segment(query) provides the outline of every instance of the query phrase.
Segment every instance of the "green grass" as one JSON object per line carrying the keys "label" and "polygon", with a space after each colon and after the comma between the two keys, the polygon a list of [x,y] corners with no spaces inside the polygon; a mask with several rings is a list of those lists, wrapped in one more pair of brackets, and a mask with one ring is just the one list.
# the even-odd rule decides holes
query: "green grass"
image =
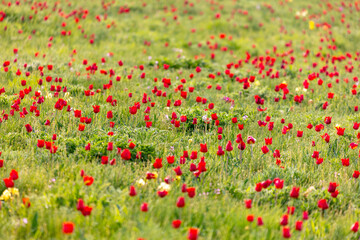
{"label": "green grass", "polygon": [[[199,239],[282,239],[280,219],[287,211],[287,206],[295,206],[295,212],[289,218],[290,231],[293,239],[357,239],[360,234],[351,232],[351,227],[359,218],[359,180],[352,177],[355,170],[360,170],[359,150],[349,148],[350,143],[359,143],[358,131],[353,129],[354,122],[360,122],[359,112],[353,109],[359,105],[359,94],[352,94],[351,89],[359,90],[353,77],[359,77],[359,2],[346,0],[344,7],[340,1],[202,1],[162,0],[140,1],[58,1],[48,0],[45,6],[32,1],[0,5],[6,16],[0,23],[0,64],[10,61],[7,71],[0,65],[0,89],[4,87],[5,93],[0,94],[0,159],[5,160],[0,172],[1,178],[8,178],[12,168],[18,172],[20,178],[14,181],[20,195],[2,202],[0,213],[0,239],[186,239],[190,227],[199,229]],[[260,192],[255,191],[255,184],[276,178],[284,179],[284,189],[275,189],[274,183]],[[189,170],[191,162],[198,165],[201,157],[205,158],[207,171],[196,177]],[[74,110],[81,110],[82,116],[93,119],[82,132],[78,130],[81,119],[74,117]],[[92,208],[91,215],[85,217],[76,209],[79,198]],[[167,197],[161,198],[156,193],[166,177],[171,181]],[[128,162],[117,153],[117,148],[128,149],[130,141],[135,144]],[[56,144],[56,154],[36,146],[40,139]],[[170,122],[173,112],[188,119],[177,128]],[[184,152],[198,151],[198,158],[179,164]],[[295,222],[301,220],[303,211],[309,211],[309,219],[304,221],[302,231],[295,231]],[[54,106],[59,98],[65,99],[72,109],[55,110]],[[339,195],[334,199],[327,190],[330,182],[337,182]],[[63,222],[74,222],[73,234],[63,235],[62,226]],[[181,191],[183,184],[196,188],[196,196],[191,198]],[[258,121],[264,121],[268,115],[274,123],[273,130],[259,126]],[[235,141],[240,133],[247,147],[241,154]],[[33,90],[20,99],[19,109],[10,114],[24,90],[29,87]],[[95,179],[91,186],[85,186],[81,171]],[[319,199],[327,199],[330,208],[323,212],[318,206]],[[268,154],[263,154],[264,138],[272,137]],[[282,83],[286,83],[289,92],[283,100],[283,90],[273,91]],[[311,154],[317,150],[324,162],[318,166]],[[300,187],[300,196],[296,199],[289,197],[293,187]],[[117,160],[115,165],[101,164],[102,156]],[[215,112],[219,118],[218,127],[213,119],[208,124],[201,118],[210,118]],[[185,208],[177,208],[176,203],[180,195],[185,197]],[[156,158],[162,158],[162,168],[156,170],[153,166]],[[140,103],[137,114],[131,115],[128,108]],[[246,89],[242,79],[256,77]],[[181,166],[183,175],[177,178],[173,168]],[[128,188],[135,185],[137,196],[130,197]],[[180,228],[174,229],[171,222],[177,219],[182,221]],[[279,150],[281,155],[279,165],[273,155],[274,150]],[[255,104],[255,94],[264,99],[264,105]],[[252,209],[245,208],[244,199],[252,199]],[[285,135],[281,130],[290,123],[294,126]],[[335,125],[346,129],[343,136],[338,135]],[[251,135],[257,140],[253,146],[245,142]],[[170,166],[165,158],[175,155],[175,163]],[[145,180],[149,172],[157,174],[157,179]],[[225,149],[229,140],[235,149],[228,153]],[[62,86],[57,98],[50,89]],[[200,144],[207,144],[208,152],[200,153]],[[146,128],[145,115],[149,115],[152,127]],[[29,198],[31,207],[25,207],[21,198]],[[39,117],[29,110],[32,105],[37,106]],[[331,136],[328,144],[321,138],[326,132]],[[139,209],[144,202],[148,203],[148,213]],[[39,105],[35,92],[44,97],[44,102]],[[225,156],[217,156],[218,146],[222,146]],[[262,217],[265,225],[257,227],[257,217]],[[349,158],[349,167],[342,166],[342,158]],[[114,142],[114,151],[107,151],[108,142]],[[255,222],[248,223],[247,215],[255,215]],[[5,182],[0,182],[0,194],[6,190]],[[314,72],[320,76],[311,81],[307,78]],[[293,97],[303,95],[302,103],[295,102]],[[98,115],[93,112],[93,105],[101,106]],[[314,130],[319,123],[325,126],[319,133]],[[267,56],[275,60],[274,64],[265,64]],[[163,79],[171,79],[171,85],[165,87]],[[30,124],[34,131],[26,132],[25,124]],[[92,74],[89,69],[95,63],[98,69]],[[93,96],[85,96],[84,90],[94,91]],[[334,57],[345,57],[342,61],[331,62]],[[309,30],[310,20],[319,25]],[[296,13],[307,10],[303,17],[296,17]],[[331,124],[325,124],[324,119],[332,116]],[[130,8],[129,13],[120,13],[121,8]],[[205,98],[207,103],[197,102],[197,97]],[[181,91],[187,92],[187,99],[181,97]],[[181,106],[173,106],[176,100],[181,100]],[[113,113],[113,119],[106,118],[109,111]],[[160,97],[153,91],[155,87],[161,92]],[[106,102],[110,95],[116,103]],[[297,131],[303,131],[303,137],[297,137]],[[303,89],[306,78],[310,87]],[[333,99],[327,98],[330,92],[335,94]],[[244,130],[239,130],[237,124],[243,124]],[[229,67],[233,77],[225,73]],[[103,89],[112,80],[111,88]],[[28,113],[22,118],[23,107]],[[89,142],[91,151],[84,150]],[[236,124],[231,123],[233,118],[239,119]],[[135,158],[140,150],[143,157]],[[141,178],[146,184],[138,185]],[[323,85],[317,85],[321,77]],[[50,75],[52,82],[45,81]],[[306,128],[311,122],[313,129]],[[198,125],[192,124],[195,117]],[[223,134],[217,133],[220,126]],[[55,133],[58,139],[51,140]],[[325,101],[329,107],[323,109]],[[170,65],[165,71],[164,64]]]}

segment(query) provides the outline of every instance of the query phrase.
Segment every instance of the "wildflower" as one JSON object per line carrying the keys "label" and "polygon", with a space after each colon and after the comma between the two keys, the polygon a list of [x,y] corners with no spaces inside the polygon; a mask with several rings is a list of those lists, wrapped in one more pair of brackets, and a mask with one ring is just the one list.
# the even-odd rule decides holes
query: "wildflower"
{"label": "wildflower", "polygon": [[358,230],[359,228],[359,222],[355,222],[351,227],[351,232],[352,230],[355,234]]}
{"label": "wildflower", "polygon": [[177,219],[177,220],[172,221],[172,224],[173,228],[177,229],[178,228],[181,226],[181,220]]}
{"label": "wildflower", "polygon": [[337,127],[336,126],[337,134],[337,135],[342,136],[344,135],[345,128]]}
{"label": "wildflower", "polygon": [[184,197],[180,197],[177,199],[176,206],[179,208],[183,208],[185,205],[185,198]]}
{"label": "wildflower", "polygon": [[72,234],[74,230],[74,223],[70,222],[64,222],[63,225],[63,233],[66,234]]}
{"label": "wildflower", "polygon": [[86,186],[89,186],[93,184],[94,180],[95,179],[91,176],[85,176],[84,175],[83,180]]}
{"label": "wildflower", "polygon": [[247,218],[248,223],[249,222],[253,222],[254,220],[254,215],[248,215]]}
{"label": "wildflower", "polygon": [[298,187],[293,187],[290,193],[290,197],[294,198],[298,198],[299,196],[299,192],[300,188]]}
{"label": "wildflower", "polygon": [[286,238],[290,238],[291,236],[290,232],[290,228],[288,227],[284,227],[283,230],[283,237]]}
{"label": "wildflower", "polygon": [[349,158],[343,158],[345,159],[341,159],[342,163],[342,165],[346,167],[349,166]]}
{"label": "wildflower", "polygon": [[196,240],[198,239],[199,229],[195,228],[190,228],[188,232],[188,240]]}
{"label": "wildflower", "polygon": [[148,205],[146,202],[142,204],[141,207],[141,211],[143,212],[147,212],[148,210]]}
{"label": "wildflower", "polygon": [[318,207],[322,209],[323,210],[325,210],[329,208],[329,206],[326,200],[327,199],[322,199],[318,201]]}

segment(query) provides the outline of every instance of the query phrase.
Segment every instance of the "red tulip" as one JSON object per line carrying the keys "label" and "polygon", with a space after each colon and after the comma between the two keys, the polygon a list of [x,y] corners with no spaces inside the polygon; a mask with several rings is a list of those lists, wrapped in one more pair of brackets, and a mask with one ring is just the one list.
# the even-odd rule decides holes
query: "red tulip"
{"label": "red tulip", "polygon": [[168,164],[173,164],[174,162],[174,156],[168,156],[167,159]]}
{"label": "red tulip", "polygon": [[148,204],[147,203],[143,203],[141,206],[141,211],[143,212],[147,212],[148,210]]}
{"label": "red tulip", "polygon": [[336,127],[337,133],[339,136],[343,136],[344,134],[345,128]]}
{"label": "red tulip", "polygon": [[331,121],[332,117],[325,117],[324,122],[327,124],[331,124]]}
{"label": "red tulip", "polygon": [[188,240],[197,240],[198,238],[199,230],[196,228],[190,228],[188,234]]}
{"label": "red tulip", "polygon": [[83,210],[80,212],[84,215],[82,216],[89,216],[90,215],[93,208],[89,206],[84,206]]}
{"label": "red tulip", "polygon": [[131,151],[130,153],[129,149],[124,149],[121,153],[121,158],[125,160],[130,160],[131,158]]}
{"label": "red tulip", "polygon": [[295,210],[295,207],[293,206],[288,206],[287,214],[293,215]]}
{"label": "red tulip", "polygon": [[30,124],[26,124],[25,127],[28,133],[32,132],[33,130],[33,129]]}
{"label": "red tulip", "polygon": [[66,234],[72,234],[74,230],[74,223],[70,222],[64,222],[63,225],[63,233]]}
{"label": "red tulip", "polygon": [[37,146],[40,148],[43,148],[45,144],[45,141],[43,140],[38,140]]}
{"label": "red tulip", "polygon": [[167,196],[168,192],[165,190],[163,191],[158,191],[157,193],[160,198],[162,198],[166,196]]}
{"label": "red tulip", "polygon": [[300,188],[298,187],[293,187],[290,193],[290,197],[294,198],[298,198],[299,196],[299,192]]}
{"label": "red tulip", "polygon": [[89,186],[92,185],[93,181],[94,183],[94,178],[91,176],[85,176],[84,175],[83,180],[85,184],[85,185]]}
{"label": "red tulip", "polygon": [[93,107],[93,111],[95,114],[100,112],[100,106],[96,105],[91,106]]}
{"label": "red tulip", "polygon": [[10,178],[13,180],[17,180],[18,178],[18,172],[17,171],[13,169],[14,170],[11,170],[10,174]]}
{"label": "red tulip", "polygon": [[85,127],[85,125],[83,124],[79,124],[78,130],[80,131],[84,131]]}
{"label": "red tulip", "polygon": [[275,179],[274,182],[274,184],[276,189],[282,189],[283,188],[284,180],[279,179]]}
{"label": "red tulip", "polygon": [[309,212],[305,211],[303,213],[303,220],[308,220],[309,216],[308,217],[308,213]]}
{"label": "red tulip", "polygon": [[338,196],[339,192],[340,191],[336,190],[335,191],[331,193],[331,195],[334,199],[335,198]]}
{"label": "red tulip", "polygon": [[185,201],[184,197],[179,197],[177,200],[176,204],[178,208],[183,208],[185,205]]}
{"label": "red tulip", "polygon": [[290,232],[290,228],[288,227],[283,227],[283,237],[286,238],[290,238],[291,236]]}
{"label": "red tulip", "polygon": [[248,136],[247,141],[248,144],[255,144],[256,140],[256,139],[251,136]]}
{"label": "red tulip", "polygon": [[254,215],[248,215],[247,218],[248,223],[249,222],[253,222],[254,220]]}
{"label": "red tulip", "polygon": [[177,229],[178,228],[181,226],[181,220],[177,219],[178,220],[174,220],[172,223],[173,228]]}
{"label": "red tulip", "polygon": [[205,153],[208,151],[206,142],[205,144],[200,144],[200,152]]}
{"label": "red tulip", "polygon": [[184,193],[188,192],[187,191],[187,185],[184,183],[182,186],[181,191]]}
{"label": "red tulip", "polygon": [[327,199],[322,199],[318,201],[318,207],[322,209],[323,210],[325,210],[329,208],[329,206],[326,200]]}
{"label": "red tulip", "polygon": [[283,215],[280,222],[280,225],[285,226],[288,224],[288,215]]}
{"label": "red tulip", "polygon": [[255,189],[257,192],[261,192],[262,188],[263,188],[262,183],[257,183],[255,187]]}
{"label": "red tulip", "polygon": [[231,141],[228,141],[227,145],[226,143],[226,151],[230,152],[230,151],[234,150],[233,149]]}
{"label": "red tulip", "polygon": [[244,200],[245,204],[245,206],[248,210],[249,209],[252,207],[252,200],[250,199],[246,199]]}
{"label": "red tulip", "polygon": [[173,169],[175,172],[177,176],[181,176],[182,174],[182,172],[180,166],[177,167]]}
{"label": "red tulip", "polygon": [[272,145],[272,138],[265,138],[265,144],[268,145]]}
{"label": "red tulip", "polygon": [[257,225],[260,226],[264,225],[263,221],[261,217],[258,217],[257,220]]}
{"label": "red tulip", "polygon": [[81,199],[79,199],[77,205],[77,209],[78,211],[82,211],[84,209],[85,205],[83,200]]}
{"label": "red tulip", "polygon": [[129,196],[130,195],[132,197],[137,195],[136,191],[134,186],[130,186]]}
{"label": "red tulip", "polygon": [[219,146],[218,147],[217,155],[220,156],[224,155],[225,153],[222,148],[223,147]]}
{"label": "red tulip", "polygon": [[129,147],[130,149],[134,149],[136,145],[132,142],[130,142]]}
{"label": "red tulip", "polygon": [[318,151],[314,151],[312,155],[312,158],[316,158],[315,159],[319,157],[319,152]]}
{"label": "red tulip", "polygon": [[29,198],[22,198],[22,201],[25,207],[29,208],[31,206],[31,202],[30,202]]}
{"label": "red tulip", "polygon": [[355,234],[358,230],[359,228],[359,222],[355,222],[351,227],[351,232],[352,230]]}
{"label": "red tulip", "polygon": [[187,190],[188,196],[191,198],[193,198],[195,195],[196,194],[195,189],[194,187],[188,187]]}
{"label": "red tulip", "polygon": [[343,158],[345,159],[341,159],[342,163],[342,165],[346,167],[349,166],[349,158]]}
{"label": "red tulip", "polygon": [[108,156],[102,156],[101,160],[101,164],[105,165],[108,164]]}
{"label": "red tulip", "polygon": [[4,183],[7,188],[10,188],[14,187],[14,183],[11,177],[7,178],[5,178],[3,179]]}
{"label": "red tulip", "polygon": [[153,166],[155,169],[158,169],[162,168],[163,164],[162,166],[162,159],[160,158],[156,158],[154,163]]}
{"label": "red tulip", "polygon": [[338,186],[336,182],[331,182],[329,183],[328,192],[331,193],[335,192],[337,186]]}
{"label": "red tulip", "polygon": [[302,229],[303,222],[301,221],[297,221],[295,224],[295,228],[297,231],[301,231]]}
{"label": "red tulip", "polygon": [[269,152],[269,148],[265,145],[261,147],[262,152],[265,154]]}

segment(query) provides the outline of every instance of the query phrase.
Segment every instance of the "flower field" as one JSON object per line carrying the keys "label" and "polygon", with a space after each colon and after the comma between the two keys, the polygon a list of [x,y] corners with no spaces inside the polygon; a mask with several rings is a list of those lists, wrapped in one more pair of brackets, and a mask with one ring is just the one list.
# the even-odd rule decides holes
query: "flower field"
{"label": "flower field", "polygon": [[312,0],[267,0],[261,1],[221,0],[144,0],[128,1],[104,0],[61,0],[57,1],[5,0],[0,3],[0,210],[0,239],[187,239],[191,240],[220,239],[358,239],[360,210],[360,119],[359,108],[360,48],[360,1]]}

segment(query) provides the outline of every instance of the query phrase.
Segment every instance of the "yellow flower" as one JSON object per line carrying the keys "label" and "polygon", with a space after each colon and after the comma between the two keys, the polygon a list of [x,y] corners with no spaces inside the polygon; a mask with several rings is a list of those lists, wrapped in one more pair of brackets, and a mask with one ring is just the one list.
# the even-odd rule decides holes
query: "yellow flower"
{"label": "yellow flower", "polygon": [[181,181],[181,176],[176,176],[175,180],[179,181],[180,179]]}
{"label": "yellow flower", "polygon": [[8,192],[7,188],[3,193],[0,198],[2,199],[0,200],[6,201],[10,200],[11,196],[11,194],[9,190]]}
{"label": "yellow flower", "polygon": [[12,196],[14,196],[18,197],[19,195],[19,190],[16,188],[11,188],[7,189],[9,190]]}
{"label": "yellow flower", "polygon": [[312,30],[315,28],[315,23],[313,21],[309,21],[309,29]]}
{"label": "yellow flower", "polygon": [[5,190],[4,191],[0,197],[1,202],[2,201],[6,201],[11,200],[15,197],[18,197],[19,195],[19,190],[16,188],[9,188]]}
{"label": "yellow flower", "polygon": [[254,83],[255,86],[259,86],[260,84],[260,83],[257,79]]}

